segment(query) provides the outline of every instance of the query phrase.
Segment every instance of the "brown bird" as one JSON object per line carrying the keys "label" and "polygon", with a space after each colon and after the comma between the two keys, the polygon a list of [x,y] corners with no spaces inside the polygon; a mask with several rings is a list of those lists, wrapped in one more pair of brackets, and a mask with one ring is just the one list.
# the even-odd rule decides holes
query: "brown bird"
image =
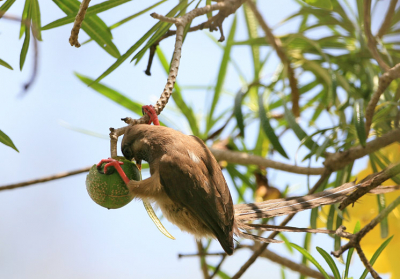
{"label": "brown bird", "polygon": [[[125,182],[131,194],[135,197],[143,199],[149,199],[157,203],[163,214],[168,220],[178,226],[181,230],[189,232],[198,238],[203,237],[216,237],[226,253],[231,255],[234,249],[233,240],[234,235],[260,241],[273,242],[282,242],[275,240],[269,240],[239,231],[234,216],[234,208],[230,192],[219,165],[210,151],[202,141],[195,136],[189,136],[170,128],[142,124],[128,127],[125,132],[121,147],[124,157],[129,160],[135,159],[136,163],[140,169],[142,160],[147,161],[150,167],[151,177],[141,181],[129,180],[120,167],[121,162],[112,159],[104,160],[98,163],[109,162],[104,168],[105,173],[109,165],[114,166]],[[158,120],[154,110],[151,106],[143,106],[144,111],[149,114],[151,121],[158,125]]]}
{"label": "brown bird", "polygon": [[[168,220],[176,225],[182,230],[190,233],[197,237],[216,237],[226,253],[230,255],[234,252],[233,235],[237,230],[234,220],[234,209],[232,199],[219,165],[209,150],[199,138],[185,135],[171,128],[143,124],[127,127],[121,146],[123,155],[129,160],[135,159],[140,169],[142,160],[147,161],[150,167],[151,177],[141,181],[128,180],[117,161],[110,159],[101,161],[114,166],[124,180],[131,194],[138,198],[151,200],[157,203],[163,214]],[[151,118],[156,124],[155,112],[151,110]],[[149,107],[145,106],[147,114]]]}

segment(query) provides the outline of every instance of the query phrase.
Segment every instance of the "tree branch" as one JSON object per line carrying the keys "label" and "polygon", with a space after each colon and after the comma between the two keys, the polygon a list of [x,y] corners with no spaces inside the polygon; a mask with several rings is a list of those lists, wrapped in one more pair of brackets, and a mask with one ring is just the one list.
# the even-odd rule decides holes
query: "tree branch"
{"label": "tree branch", "polygon": [[53,180],[55,180],[74,175],[82,173],[87,172],[89,171],[91,167],[87,167],[81,169],[68,172],[64,172],[60,173],[50,176],[32,180],[20,183],[5,185],[0,187],[0,191],[7,190],[29,186],[35,184],[46,182]]}
{"label": "tree branch", "polygon": [[389,71],[390,68],[382,58],[381,58],[376,46],[376,41],[371,32],[371,17],[370,13],[371,9],[371,0],[364,0],[364,31],[367,38],[367,44],[373,58],[376,60],[379,65],[385,72]]}
{"label": "tree branch", "polygon": [[385,18],[384,16],[384,20],[376,36],[376,37],[381,38],[385,35],[387,31],[390,27],[393,16],[395,14],[395,10],[398,0],[391,0]]}
{"label": "tree branch", "polygon": [[325,167],[330,170],[335,171],[341,169],[353,161],[378,150],[383,147],[400,140],[400,129],[396,129],[389,132],[382,136],[371,141],[367,143],[365,147],[359,146],[353,147],[341,152],[333,153],[335,154],[330,154],[324,163]]}
{"label": "tree branch", "polygon": [[227,150],[223,150],[214,148],[210,148],[210,150],[213,154],[217,161],[226,161],[230,163],[245,165],[255,165],[266,168],[271,168],[289,172],[293,173],[311,175],[319,175],[324,172],[324,168],[313,168],[290,165],[278,162],[261,157],[262,156],[253,155],[242,152]]}
{"label": "tree branch", "polygon": [[400,77],[400,63],[390,69],[382,75],[379,79],[378,87],[377,89],[372,96],[367,106],[365,115],[366,121],[366,133],[368,136],[372,123],[372,121],[375,109],[380,97],[383,93],[388,87],[393,80]]}
{"label": "tree branch", "polygon": [[82,0],[79,10],[76,16],[69,40],[71,46],[74,46],[78,48],[81,46],[79,42],[78,41],[78,37],[80,29],[90,2],[92,0]]}

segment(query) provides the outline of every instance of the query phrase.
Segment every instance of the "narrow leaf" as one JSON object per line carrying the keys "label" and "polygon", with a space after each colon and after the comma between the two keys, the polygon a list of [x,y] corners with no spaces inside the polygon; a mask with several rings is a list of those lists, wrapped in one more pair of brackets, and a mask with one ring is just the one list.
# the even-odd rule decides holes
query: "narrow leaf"
{"label": "narrow leaf", "polygon": [[16,0],[7,0],[0,8],[0,19],[1,19],[5,12],[13,5]]}
{"label": "narrow leaf", "polygon": [[21,51],[20,56],[20,70],[22,70],[25,62],[27,53],[29,48],[30,38],[30,28],[26,28],[28,29],[25,29],[25,37]]}
{"label": "narrow leaf", "polygon": [[[116,58],[120,57],[119,51],[112,41],[112,36],[110,30],[104,22],[96,15],[92,15],[84,20],[82,23],[82,29],[102,48],[111,55]],[[79,9],[80,2],[76,0],[52,0],[62,11],[68,15],[76,15]]]}
{"label": "narrow leaf", "polygon": [[[92,15],[94,15],[103,12],[120,5],[130,1],[132,0],[114,0],[112,1],[106,1],[102,3],[96,5],[90,6],[87,10],[85,17],[85,20]],[[42,30],[47,30],[67,24],[74,22],[76,15],[74,14],[70,14],[72,15],[67,15],[67,16],[54,21],[42,27]]]}
{"label": "narrow leaf", "polygon": [[[127,51],[127,52],[122,55],[102,74],[94,81],[94,84],[98,82],[115,70],[117,68],[131,55],[160,27],[162,22],[158,21],[160,22],[157,23],[144,35],[130,48]],[[175,15],[179,6],[179,4],[178,4],[165,16],[169,16],[167,17]]]}
{"label": "narrow leaf", "polygon": [[16,148],[16,147],[13,142],[4,132],[0,130],[0,142],[12,148],[18,152],[20,151]]}
{"label": "narrow leaf", "polygon": [[336,279],[341,279],[340,274],[340,273],[336,264],[330,255],[323,249],[319,247],[316,247],[317,251],[320,253],[327,263],[331,269],[332,272],[335,278]]}
{"label": "narrow leaf", "polygon": [[8,63],[1,59],[0,60],[0,65],[1,65],[11,70],[13,70],[13,69]]}
{"label": "narrow leaf", "polygon": [[41,33],[41,17],[39,4],[38,0],[31,0],[31,8],[32,28],[32,32],[35,38],[40,41],[42,40]]}
{"label": "narrow leaf", "polygon": [[[381,244],[381,245],[376,251],[372,257],[370,261],[371,266],[373,266],[376,261],[382,252],[390,242],[392,240],[393,236],[392,236],[389,238]],[[365,279],[368,273],[369,273],[367,269],[366,268],[360,278],[361,279]]]}
{"label": "narrow leaf", "polygon": [[234,113],[241,136],[243,137],[245,136],[244,131],[244,122],[242,110],[242,103],[243,93],[240,89],[238,92],[235,97],[234,106]]}
{"label": "narrow leaf", "polygon": [[269,119],[267,116],[264,106],[263,99],[263,94],[259,94],[259,103],[258,101],[259,108],[259,115],[260,119],[263,129],[264,132],[274,147],[275,151],[276,150],[283,156],[286,158],[289,158],[280,143],[278,138],[275,133],[274,130],[270,124]]}
{"label": "narrow leaf", "polygon": [[291,243],[291,246],[297,250],[304,256],[312,263],[314,264],[317,269],[321,272],[326,279],[331,279],[329,275],[327,273],[318,262],[308,251],[301,247],[293,243]]}
{"label": "narrow leaf", "polygon": [[21,19],[21,24],[19,38],[21,39],[26,29],[27,22],[31,23],[30,22],[30,18],[31,0],[25,0],[24,8],[22,14]]}
{"label": "narrow leaf", "polygon": [[289,126],[291,128],[301,142],[304,138],[304,144],[309,150],[313,151],[314,149],[317,150],[319,146],[319,145],[314,142],[298,124],[292,112],[284,105],[285,113],[285,119],[286,119]]}
{"label": "narrow leaf", "polygon": [[[389,232],[389,228],[388,221],[387,217],[381,220],[383,221],[380,222],[381,238],[384,239],[388,236]],[[384,194],[380,194],[375,197],[377,197],[377,201],[379,210],[380,213],[386,206],[386,199]]]}
{"label": "narrow leaf", "polygon": [[355,101],[354,107],[355,115],[354,119],[357,135],[361,145],[365,148],[366,143],[366,139],[367,139],[365,127],[364,114],[364,101],[363,99],[359,99]]}
{"label": "narrow leaf", "polygon": [[206,132],[207,132],[211,129],[214,111],[220,96],[226,76],[231,51],[234,38],[236,31],[236,24],[237,20],[235,15],[228,37],[221,62],[219,68],[217,82],[215,88],[213,99],[211,105],[210,111],[208,113]]}
{"label": "narrow leaf", "polygon": [[[142,104],[133,101],[127,97],[113,89],[110,88],[102,84],[98,83],[91,85],[91,87],[99,93],[115,102],[128,109],[140,116],[142,115]],[[76,76],[84,83],[88,85],[93,83],[93,79],[90,78],[79,74],[80,73],[75,73],[75,77]]]}
{"label": "narrow leaf", "polygon": [[332,4],[331,0],[302,0],[306,3],[312,6],[319,8],[327,9],[328,10],[332,10],[333,7]]}

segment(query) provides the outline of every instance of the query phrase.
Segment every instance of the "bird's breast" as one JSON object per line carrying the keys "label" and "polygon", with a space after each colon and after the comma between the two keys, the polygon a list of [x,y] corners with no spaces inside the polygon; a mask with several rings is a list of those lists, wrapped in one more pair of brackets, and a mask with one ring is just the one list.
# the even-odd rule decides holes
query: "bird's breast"
{"label": "bird's breast", "polygon": [[183,206],[175,203],[171,200],[166,199],[158,203],[159,207],[163,213],[164,217],[165,217],[172,223],[179,227],[183,231],[189,232],[198,238],[203,237],[214,237],[213,233],[210,230],[207,226],[186,208]]}

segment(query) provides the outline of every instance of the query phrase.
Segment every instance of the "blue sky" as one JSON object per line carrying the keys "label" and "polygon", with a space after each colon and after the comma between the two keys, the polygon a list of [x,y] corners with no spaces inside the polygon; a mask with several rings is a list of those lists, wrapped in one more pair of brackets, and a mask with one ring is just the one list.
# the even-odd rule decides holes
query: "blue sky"
{"label": "blue sky", "polygon": [[[106,210],[90,200],[85,187],[85,174],[15,190],[0,192],[0,278],[189,278],[202,278],[197,258],[178,259],[178,253],[195,253],[196,249],[193,237],[163,220],[164,225],[177,240],[172,241],[161,234],[149,218],[140,201],[135,201],[119,210]],[[19,54],[23,40],[18,40],[19,23],[1,19],[0,24],[0,57],[13,66],[14,72],[0,66],[0,128],[12,138],[20,153],[0,145],[1,162],[0,185],[23,181],[90,166],[109,155],[109,141],[73,131],[60,124],[65,122],[72,126],[87,129],[107,136],[109,127],[123,127],[120,117],[136,117],[130,111],[110,101],[82,83],[73,75],[74,71],[95,79],[114,62],[113,58],[92,42],[78,49],[70,46],[68,40],[72,24],[43,32],[43,42],[39,43],[39,70],[37,78],[30,91],[22,97],[18,97],[24,83],[30,78],[33,52],[29,51],[23,72],[19,72]],[[183,47],[178,81],[181,86],[211,84],[215,82],[222,51],[208,38],[207,30],[189,34]],[[166,76],[158,60],[154,61],[151,78],[143,74],[147,61],[147,56],[136,66],[126,62],[101,82],[144,104],[154,104],[165,84]],[[157,21],[146,14],[113,31],[114,41],[122,54]],[[270,26],[274,26],[287,16],[294,12],[297,6],[292,0],[278,1],[260,1],[259,7]],[[121,19],[145,8],[154,2],[136,0],[99,15],[109,25]],[[280,278],[280,267],[260,258],[245,274],[242,278]],[[201,90],[193,91],[186,90],[183,95],[186,101],[193,105],[200,118],[211,94]],[[271,171],[270,175],[277,187],[282,189],[287,185],[303,189],[307,181],[290,174]],[[245,47],[234,47],[233,55],[248,79],[252,77],[250,50]],[[49,1],[41,1],[42,25],[64,16],[55,4]],[[243,250],[230,257],[222,267],[232,276],[252,253]],[[190,132],[188,126],[175,112],[174,105],[170,103],[162,115],[170,121],[171,126],[186,133]],[[241,86],[234,69],[230,66],[225,86],[228,91],[236,92]],[[333,245],[327,238],[317,236],[312,243],[330,251]],[[247,39],[241,11],[238,18],[237,40]],[[173,37],[162,42],[161,48],[169,58],[173,48]],[[274,56],[264,70],[265,76],[271,75],[279,61]],[[289,255],[282,246],[275,244],[269,248],[296,260],[300,258],[298,254]],[[22,12],[23,1],[19,0],[13,5],[8,13],[19,16]],[[296,21],[277,28],[277,34],[283,34],[296,27]],[[154,10],[164,14],[177,1],[170,1]],[[302,226],[309,213],[304,211],[292,225]],[[299,244],[303,242],[304,234],[289,235],[291,241]],[[234,16],[230,16],[224,24],[225,34],[229,31]],[[232,102],[232,96],[225,94],[219,107],[222,111],[224,102]],[[297,145],[289,144],[287,151],[292,154],[297,150]],[[298,274],[287,272],[287,278],[298,278]],[[220,253],[221,248],[216,243],[211,250]],[[81,31],[80,42],[84,41],[88,36]],[[354,271],[361,273],[361,266],[357,262]],[[257,133],[255,129],[248,127],[249,133]],[[218,258],[210,258],[210,262],[219,262]],[[295,139],[289,135],[286,144]],[[97,0],[92,0],[91,5],[102,2]],[[218,39],[219,33],[212,33]]]}

